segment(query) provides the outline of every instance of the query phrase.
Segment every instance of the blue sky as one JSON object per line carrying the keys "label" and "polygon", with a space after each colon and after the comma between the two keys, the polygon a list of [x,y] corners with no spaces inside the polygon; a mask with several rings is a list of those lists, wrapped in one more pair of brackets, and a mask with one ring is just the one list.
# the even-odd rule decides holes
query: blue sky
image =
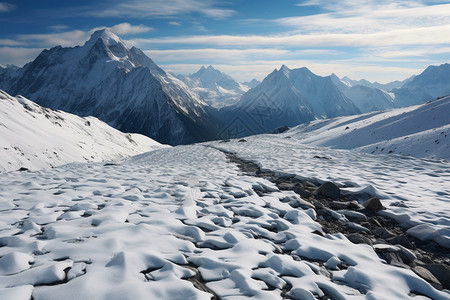
{"label": "blue sky", "polygon": [[0,65],[14,64],[20,66],[33,59],[44,49],[58,45],[69,46],[82,45],[96,29],[109,28],[116,33],[130,46],[137,46],[164,69],[182,74],[193,73],[203,65],[212,65],[241,81],[255,78],[261,80],[274,69],[284,64],[291,68],[307,66],[314,73],[325,76],[332,73],[352,78],[383,82],[406,78],[419,73],[429,65],[437,65],[450,61],[450,2],[430,0],[391,1],[381,0],[258,0],[229,0],[225,1],[207,0],[93,1],[81,0],[19,0],[0,3]]}

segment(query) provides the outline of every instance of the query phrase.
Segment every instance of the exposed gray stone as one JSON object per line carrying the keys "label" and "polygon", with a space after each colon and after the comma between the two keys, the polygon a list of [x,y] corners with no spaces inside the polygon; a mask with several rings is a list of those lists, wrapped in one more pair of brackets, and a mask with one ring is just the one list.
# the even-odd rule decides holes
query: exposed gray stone
{"label": "exposed gray stone", "polygon": [[449,290],[450,290],[450,268],[444,265],[440,264],[428,264],[423,266],[425,268],[431,272],[440,282],[441,283],[443,288]]}
{"label": "exposed gray stone", "polygon": [[397,235],[399,236],[389,237],[391,238],[386,238],[386,241],[392,244],[398,244],[410,249],[414,247],[413,246],[409,240],[406,235]]}
{"label": "exposed gray stone", "polygon": [[373,233],[377,236],[382,238],[385,239],[391,238],[395,236],[393,233],[388,230],[384,228],[378,228],[374,230],[373,229]]}
{"label": "exposed gray stone", "polygon": [[363,205],[367,210],[374,211],[374,212],[377,211],[384,209],[384,206],[382,205],[380,200],[376,197],[372,197],[364,202]]}
{"label": "exposed gray stone", "polygon": [[353,243],[358,244],[364,243],[365,244],[372,245],[372,241],[368,238],[362,235],[357,233],[352,233],[354,234],[350,234],[346,237]]}
{"label": "exposed gray stone", "polygon": [[427,269],[423,267],[419,266],[416,266],[413,270],[415,273],[427,281],[436,288],[442,290],[442,285],[438,279]]}
{"label": "exposed gray stone", "polygon": [[339,199],[340,195],[340,189],[334,183],[330,182],[325,182],[319,187],[317,191],[319,195],[320,195],[331,198],[335,200]]}

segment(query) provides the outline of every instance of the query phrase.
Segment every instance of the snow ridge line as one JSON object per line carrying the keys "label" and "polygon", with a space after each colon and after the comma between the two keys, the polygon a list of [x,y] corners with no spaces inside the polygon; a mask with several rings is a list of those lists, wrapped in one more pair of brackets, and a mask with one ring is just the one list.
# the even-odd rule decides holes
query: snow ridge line
{"label": "snow ridge line", "polygon": [[[282,177],[273,172],[261,169],[256,163],[239,158],[236,154],[213,146],[208,146],[223,153],[231,163],[236,164],[240,171],[247,175],[263,178],[272,182],[281,190],[293,191],[303,198],[305,203],[290,203],[292,207],[314,208],[318,216],[318,220],[325,234],[332,233],[342,233],[352,242],[356,244],[363,243],[371,246],[381,259],[385,259],[387,263],[402,268],[410,269],[427,281],[434,287],[440,290],[445,289],[450,289],[449,283],[450,273],[450,254],[447,249],[432,241],[424,242],[414,237],[407,235],[405,229],[401,227],[397,221],[387,216],[378,214],[374,211],[367,209],[354,200],[359,196],[351,193],[341,194],[337,202],[320,194],[320,184],[314,180],[300,180],[294,177]],[[432,278],[428,272],[422,272],[424,268],[431,272]],[[439,271],[436,270],[435,265],[439,266]],[[317,232],[316,233],[323,236],[323,233]],[[307,261],[308,258],[301,257]]]}

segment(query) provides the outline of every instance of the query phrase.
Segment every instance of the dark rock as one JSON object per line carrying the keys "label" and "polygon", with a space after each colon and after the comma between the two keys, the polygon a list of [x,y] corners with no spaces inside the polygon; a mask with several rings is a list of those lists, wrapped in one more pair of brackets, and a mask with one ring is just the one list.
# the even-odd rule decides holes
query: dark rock
{"label": "dark rock", "polygon": [[356,244],[360,244],[364,243],[365,244],[372,245],[372,241],[368,238],[360,234],[356,233],[351,233],[353,234],[349,234],[347,237],[351,242]]}
{"label": "dark rock", "polygon": [[384,228],[378,228],[374,230],[373,229],[373,233],[377,236],[382,238],[385,239],[391,238],[395,236],[393,233],[388,230]]}
{"label": "dark rock", "polygon": [[442,290],[443,287],[439,280],[427,269],[423,267],[419,266],[416,266],[413,270],[415,273],[427,281],[433,286],[437,289]]}
{"label": "dark rock", "polygon": [[320,195],[331,198],[335,200],[339,199],[340,195],[340,189],[334,183],[330,182],[325,182],[319,187],[317,191],[319,195]]}
{"label": "dark rock", "polygon": [[444,289],[450,290],[450,268],[444,265],[440,264],[429,264],[422,266],[426,269],[432,273],[434,277],[438,279]]}
{"label": "dark rock", "polygon": [[349,202],[348,201],[348,205],[347,208],[353,210],[360,210],[365,208],[360,204],[356,201],[354,200]]}
{"label": "dark rock", "polygon": [[293,190],[295,186],[295,184],[290,182],[282,182],[278,184],[277,183],[277,187],[281,190]]}
{"label": "dark rock", "polygon": [[29,171],[29,169],[24,167],[21,167],[21,168],[17,170],[21,172],[25,171]]}
{"label": "dark rock", "polygon": [[329,203],[331,208],[335,210],[346,209],[348,207],[348,203],[347,202],[333,201]]}
{"label": "dark rock", "polygon": [[404,268],[409,269],[410,269],[410,267],[404,263],[399,254],[400,253],[394,252],[385,252],[381,253],[381,255],[386,261],[388,264],[393,265]]}
{"label": "dark rock", "polygon": [[245,139],[242,139],[238,140],[238,142],[247,142],[247,140]]}
{"label": "dark rock", "polygon": [[376,197],[372,197],[364,202],[363,205],[367,210],[374,211],[374,212],[385,209],[384,208],[383,205],[382,205],[380,200]]}
{"label": "dark rock", "polygon": [[330,157],[322,156],[315,155],[314,157],[313,155],[313,158],[318,159],[323,159],[330,160],[331,158]]}
{"label": "dark rock", "polygon": [[409,240],[406,235],[400,235],[389,238],[386,238],[386,241],[392,244],[398,244],[410,249],[414,248],[410,241]]}
{"label": "dark rock", "polygon": [[277,134],[285,132],[290,129],[289,128],[288,126],[281,126],[271,131],[272,134]]}

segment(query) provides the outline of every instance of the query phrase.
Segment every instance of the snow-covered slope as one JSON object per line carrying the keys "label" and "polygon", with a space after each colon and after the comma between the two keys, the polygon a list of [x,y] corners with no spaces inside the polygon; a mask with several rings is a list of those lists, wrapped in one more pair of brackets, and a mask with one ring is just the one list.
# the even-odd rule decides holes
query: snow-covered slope
{"label": "snow-covered slope", "polygon": [[410,155],[415,157],[450,160],[450,97],[444,97],[419,105],[395,109],[384,112],[375,112],[354,116],[342,117],[334,119],[320,120],[298,126],[290,130],[289,134],[293,135],[303,143],[313,145],[330,147],[338,149],[355,149],[370,153]]}
{"label": "snow-covered slope", "polygon": [[189,87],[199,95],[202,100],[214,107],[219,108],[236,103],[240,98],[249,88],[237,82],[233,78],[210,65],[206,68],[203,66],[195,73],[188,76],[178,75],[177,77],[185,83]]}
{"label": "snow-covered slope", "polygon": [[317,76],[306,68],[295,69],[291,70],[284,65],[279,70],[275,70],[264,79],[262,83],[244,94],[239,102],[232,106],[225,108],[221,111],[225,123],[232,124],[237,120],[241,123],[244,133],[240,136],[268,132],[283,125],[293,126],[319,118],[326,118],[361,113],[358,109],[334,84],[330,76],[326,77]]}
{"label": "snow-covered slope", "polygon": [[397,107],[401,107],[411,105],[420,104],[438,97],[450,95],[450,64],[446,63],[438,66],[429,66],[420,74],[416,76],[410,81],[399,88],[392,90],[395,95],[395,103]]}
{"label": "snow-covered slope", "polygon": [[125,132],[134,132],[144,134],[164,143],[175,144],[192,142],[214,138],[216,122],[212,118],[209,107],[203,102],[181,81],[161,69],[140,50],[134,47],[129,50],[120,38],[108,30],[101,30],[94,33],[84,45],[71,48],[55,47],[49,50],[45,50],[32,62],[17,70],[5,69],[0,71],[0,88],[11,94],[21,94],[41,105],[55,109],[60,109],[82,116],[92,115]]}
{"label": "snow-covered slope", "polygon": [[[243,173],[221,151],[202,145],[190,145],[152,151],[114,166],[99,164],[81,164],[37,172],[0,174],[0,298],[17,300],[80,299],[210,299],[214,296],[218,299],[338,299],[361,300],[423,299],[450,300],[448,291],[436,289],[409,268],[424,269],[420,266],[397,265],[386,261],[379,252],[401,256],[416,262],[416,250],[386,244],[379,238],[374,245],[353,243],[342,232],[325,233],[313,205],[292,191],[281,190],[266,179]],[[394,177],[397,181],[381,181],[380,156],[363,155],[359,157],[371,168],[356,169],[365,176],[359,178],[350,165],[357,162],[349,151],[333,151],[306,148],[294,140],[272,135],[248,138],[248,142],[210,143],[216,147],[224,147],[250,159],[257,160],[266,168],[305,176],[318,173],[344,177],[350,174],[354,185],[373,179],[374,183],[383,182],[379,189],[398,193],[396,186],[403,177]],[[427,203],[433,210],[421,218],[429,224],[441,213],[441,220],[448,220],[448,206],[435,215],[439,200],[427,194],[431,188],[441,192],[442,182],[422,189],[424,184],[437,179],[425,176],[414,189],[420,195],[426,195]],[[446,170],[438,165],[417,160],[409,162],[430,172]],[[312,154],[331,155],[333,159],[311,164]],[[384,167],[393,173],[398,161],[382,162]],[[343,224],[350,223],[340,212],[335,213]],[[401,190],[400,196],[408,195],[411,184]],[[396,209],[406,211],[404,207],[389,206],[388,212]],[[417,169],[402,175],[413,176]]]}
{"label": "snow-covered slope", "polygon": [[52,167],[68,163],[94,161],[113,161],[141,153],[165,147],[157,142],[139,134],[125,134],[92,117],[83,118],[67,113],[44,108],[21,96],[13,97],[0,90],[0,172],[25,168],[33,170]]}

